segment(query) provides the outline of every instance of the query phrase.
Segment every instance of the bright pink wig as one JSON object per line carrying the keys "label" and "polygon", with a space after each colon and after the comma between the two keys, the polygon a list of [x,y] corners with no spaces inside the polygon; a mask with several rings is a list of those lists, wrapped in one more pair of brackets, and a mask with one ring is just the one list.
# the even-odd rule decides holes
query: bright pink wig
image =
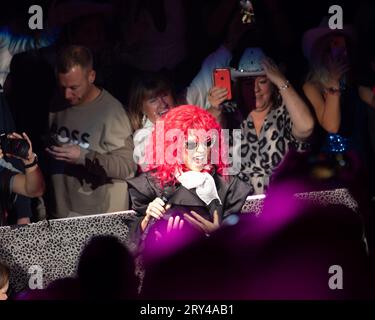
{"label": "bright pink wig", "polygon": [[[156,124],[152,133],[152,143],[147,145],[146,150],[146,158],[149,164],[145,171],[153,170],[153,174],[160,182],[162,186],[168,184],[176,182],[175,175],[176,172],[182,172],[188,170],[183,161],[175,161],[172,163],[166,161],[158,162],[157,159],[161,149],[165,160],[167,152],[177,143],[182,148],[181,143],[186,143],[189,131],[196,130],[208,133],[217,132],[215,144],[216,155],[214,163],[209,163],[207,167],[207,171],[217,170],[216,173],[223,174],[223,170],[226,166],[224,160],[227,156],[227,150],[222,142],[221,127],[213,116],[205,110],[197,106],[189,105],[182,105],[169,110]],[[177,130],[182,135],[183,141],[178,141],[177,137],[173,139],[168,139],[168,132],[173,132]],[[162,127],[162,132],[159,131]]]}

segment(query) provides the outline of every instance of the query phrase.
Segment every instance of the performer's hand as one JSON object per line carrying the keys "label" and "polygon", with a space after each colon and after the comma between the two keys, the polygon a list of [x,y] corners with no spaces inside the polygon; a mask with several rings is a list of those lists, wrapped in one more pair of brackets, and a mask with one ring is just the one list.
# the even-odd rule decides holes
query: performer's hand
{"label": "performer's hand", "polygon": [[158,220],[160,220],[163,216],[166,210],[166,208],[164,208],[165,204],[165,203],[162,199],[157,197],[151,202],[149,204],[146,210],[146,217],[144,217],[148,220],[150,220],[151,217],[155,218]]}
{"label": "performer's hand", "polygon": [[159,220],[163,217],[164,213],[172,206],[169,204],[165,205],[165,203],[162,199],[157,197],[151,202],[149,204],[146,210],[146,215],[143,219],[141,223],[141,229],[144,231],[152,217],[156,219]]}
{"label": "performer's hand", "polygon": [[184,224],[184,220],[178,216],[174,216],[176,217],[171,217],[168,219],[167,232],[168,233],[172,232],[173,231],[180,230],[183,228]]}
{"label": "performer's hand", "polygon": [[184,214],[184,216],[185,220],[189,222],[191,225],[199,230],[205,232],[203,233],[209,234],[215,231],[220,227],[219,220],[219,215],[217,211],[218,210],[215,210],[213,216],[213,222],[210,221],[204,218],[200,215],[194,211],[190,211],[190,214]]}
{"label": "performer's hand", "polygon": [[[184,220],[178,216],[174,217],[170,217],[168,220],[168,223],[166,232],[169,233],[180,230],[183,228],[184,224]],[[163,234],[159,231],[156,230],[154,233],[155,235],[155,239],[156,241],[160,241],[163,237]]]}

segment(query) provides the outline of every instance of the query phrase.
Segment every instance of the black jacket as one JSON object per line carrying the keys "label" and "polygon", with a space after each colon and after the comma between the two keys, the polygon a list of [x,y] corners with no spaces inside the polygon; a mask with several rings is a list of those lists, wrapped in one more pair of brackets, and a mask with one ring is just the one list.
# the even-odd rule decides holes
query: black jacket
{"label": "black jacket", "polygon": [[[137,217],[133,231],[136,237],[140,235],[139,225],[145,216],[148,205],[157,197],[167,199],[167,203],[172,205],[170,210],[173,212],[187,213],[191,210],[193,210],[203,216],[203,217],[212,221],[214,211],[217,210],[221,220],[234,213],[239,213],[246,200],[247,196],[251,194],[251,186],[244,182],[235,176],[230,176],[226,179],[220,175],[215,173],[213,176],[222,205],[216,200],[212,201],[208,206],[199,198],[194,189],[189,190],[178,184],[174,186],[168,187],[162,189],[154,177],[148,171],[136,177],[127,180],[129,189],[129,193],[132,205],[132,209],[137,212]],[[166,216],[170,213],[167,210]]]}

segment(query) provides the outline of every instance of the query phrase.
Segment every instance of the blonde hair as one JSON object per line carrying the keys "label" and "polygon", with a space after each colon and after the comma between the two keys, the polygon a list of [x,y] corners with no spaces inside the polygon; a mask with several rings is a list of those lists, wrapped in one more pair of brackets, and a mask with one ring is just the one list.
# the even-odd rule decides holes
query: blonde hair
{"label": "blonde hair", "polygon": [[[316,41],[311,50],[311,53],[309,61],[310,66],[309,71],[306,77],[306,81],[314,83],[320,87],[327,87],[330,79],[330,75],[327,64],[327,58],[331,53],[331,48],[330,44],[333,37],[337,35],[341,35],[345,37],[347,50],[351,51],[350,50],[351,46],[351,42],[349,38],[340,32],[328,34]],[[348,53],[352,54],[351,52]]]}
{"label": "blonde hair", "polygon": [[309,62],[310,66],[309,71],[306,77],[306,81],[314,83],[321,87],[326,87],[330,79],[330,76],[325,59],[330,52],[330,41],[333,34],[329,34],[316,41],[312,48]]}
{"label": "blonde hair", "polygon": [[321,87],[327,87],[330,79],[329,70],[328,72],[327,68],[321,65],[318,65],[311,67],[306,77],[306,81],[314,83]]}

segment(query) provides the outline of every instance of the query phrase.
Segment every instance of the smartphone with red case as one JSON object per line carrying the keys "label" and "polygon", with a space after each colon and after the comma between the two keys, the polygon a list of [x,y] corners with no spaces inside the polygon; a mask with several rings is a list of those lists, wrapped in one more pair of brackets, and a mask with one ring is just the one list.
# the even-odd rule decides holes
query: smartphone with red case
{"label": "smartphone with red case", "polygon": [[231,81],[230,70],[227,68],[218,68],[214,69],[213,74],[214,86],[224,88],[226,88],[228,92],[227,99],[227,100],[231,100],[232,98]]}

